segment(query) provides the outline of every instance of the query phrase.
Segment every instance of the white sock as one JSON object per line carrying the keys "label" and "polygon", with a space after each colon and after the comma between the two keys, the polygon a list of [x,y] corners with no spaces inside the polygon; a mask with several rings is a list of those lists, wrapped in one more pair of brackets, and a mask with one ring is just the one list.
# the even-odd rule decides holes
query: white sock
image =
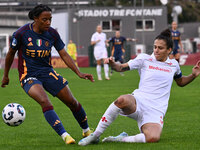
{"label": "white sock", "polygon": [[105,77],[107,77],[108,79],[109,75],[109,65],[108,64],[104,64],[104,69]]}
{"label": "white sock", "polygon": [[97,73],[98,78],[101,78],[101,65],[97,65],[96,67]]}
{"label": "white sock", "polygon": [[119,113],[121,109],[117,107],[114,103],[114,101],[107,109],[103,116],[99,122],[99,123],[94,133],[97,137],[101,137],[100,136],[109,125],[115,120]]}
{"label": "white sock", "polygon": [[141,134],[138,134],[134,136],[130,136],[124,137],[122,141],[124,142],[135,143],[145,143],[146,142],[145,135],[143,133],[139,133]]}
{"label": "white sock", "polygon": [[91,129],[89,127],[85,129],[83,129],[83,133],[85,133]]}
{"label": "white sock", "polygon": [[64,132],[61,136],[64,141],[65,139],[65,137],[70,134],[66,133],[68,132]]}

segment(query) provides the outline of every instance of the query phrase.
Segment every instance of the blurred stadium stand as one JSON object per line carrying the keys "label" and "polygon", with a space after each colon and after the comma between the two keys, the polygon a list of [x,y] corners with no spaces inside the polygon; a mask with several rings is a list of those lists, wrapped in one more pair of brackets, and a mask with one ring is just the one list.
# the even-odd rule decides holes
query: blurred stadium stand
{"label": "blurred stadium stand", "polygon": [[92,0],[56,0],[58,1],[52,0],[36,0],[32,1],[26,0],[1,0],[0,3],[0,27],[7,27],[5,26],[14,27],[19,27],[23,25],[29,21],[27,15],[28,11],[35,6],[39,4],[47,4],[52,10],[53,11],[61,9],[67,9],[78,6],[79,7],[86,6],[90,6],[91,3],[92,5]]}

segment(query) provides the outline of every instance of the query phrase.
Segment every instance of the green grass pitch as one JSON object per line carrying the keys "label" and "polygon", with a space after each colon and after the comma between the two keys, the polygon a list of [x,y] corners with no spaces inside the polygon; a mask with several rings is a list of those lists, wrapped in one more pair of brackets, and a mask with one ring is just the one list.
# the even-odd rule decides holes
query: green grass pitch
{"label": "green grass pitch", "polygon": [[[190,149],[191,150],[200,149],[200,76],[194,82],[187,86],[182,88],[173,83],[169,105],[167,113],[164,119],[164,126],[162,135],[159,143],[144,143],[146,144],[139,143],[135,144],[125,143],[103,143],[101,142],[97,145],[89,145],[85,147],[81,147],[76,144],[74,145],[65,145],[61,138],[58,136],[48,124],[43,116],[40,106],[24,92],[20,86],[18,79],[18,73],[16,69],[12,69],[10,72],[10,84],[5,88],[0,88],[0,109],[1,111],[6,104],[13,102],[19,103],[24,106],[26,113],[26,118],[23,124],[17,127],[10,127],[3,123],[2,119],[0,119],[0,150],[62,150],[73,149],[80,150],[78,149],[93,150],[114,150],[118,149],[135,150],[143,149],[162,150]],[[68,80],[72,93],[83,106],[87,114],[90,128],[91,127],[95,129],[101,117],[111,102],[115,100],[119,95],[131,93],[135,89],[138,87],[139,77],[137,71],[131,71],[125,72],[125,76],[121,77],[119,73],[115,72],[114,73],[110,81],[96,81],[92,83],[86,80],[80,79],[69,69],[56,69],[56,71]],[[82,137],[82,131],[72,114],[66,106],[56,98],[49,95],[49,97],[66,130],[75,138],[77,143]],[[117,135],[123,131],[127,132],[130,136],[139,133],[136,121],[125,117],[119,116],[104,133],[101,138],[101,140],[105,137],[111,135]],[[96,68],[81,68],[80,71],[88,73],[92,73],[96,79]],[[183,75],[191,74],[192,66],[181,66]],[[0,73],[0,77],[2,80],[3,71],[1,68]]]}

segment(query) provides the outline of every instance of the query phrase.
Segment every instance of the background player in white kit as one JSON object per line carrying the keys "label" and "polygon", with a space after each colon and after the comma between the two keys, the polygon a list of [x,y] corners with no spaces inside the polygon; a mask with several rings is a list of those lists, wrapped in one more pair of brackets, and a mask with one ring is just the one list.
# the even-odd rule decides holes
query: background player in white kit
{"label": "background player in white kit", "polygon": [[[102,28],[99,24],[96,28],[96,32],[92,35],[91,40],[91,45],[94,45],[94,56],[97,62],[97,64],[96,68],[97,72],[98,80],[102,80],[101,73],[101,64],[103,59],[103,63],[105,59],[108,58],[107,50],[106,45],[106,34],[102,32]],[[105,64],[104,62],[104,68],[105,78],[106,80],[110,80],[109,75],[109,68],[108,64]]]}
{"label": "background player in white kit", "polygon": [[112,57],[107,59],[106,62],[110,64],[113,69],[120,72],[130,70],[137,69],[140,75],[140,79],[139,88],[135,90],[132,94],[122,95],[115,101],[110,105],[104,114],[97,127],[94,133],[78,142],[80,146],[81,144],[82,146],[98,142],[100,136],[104,131],[116,118],[119,114],[125,116],[129,117],[137,121],[141,133],[133,136],[128,136],[128,134],[124,132],[117,136],[116,137],[112,136],[103,139],[103,142],[139,142],[143,143],[148,142],[158,142],[160,138],[162,131],[163,123],[163,119],[167,110],[171,87],[174,78],[178,86],[184,86],[193,81],[200,73],[200,62],[199,60],[192,70],[192,74],[183,77],[178,63],[175,59],[169,59],[168,56],[172,50],[173,46],[173,42],[171,38],[171,34],[168,28],[155,38],[154,45],[154,53],[151,55],[143,54],[139,55],[136,59],[131,60],[127,63],[123,64],[119,64],[115,63]]}

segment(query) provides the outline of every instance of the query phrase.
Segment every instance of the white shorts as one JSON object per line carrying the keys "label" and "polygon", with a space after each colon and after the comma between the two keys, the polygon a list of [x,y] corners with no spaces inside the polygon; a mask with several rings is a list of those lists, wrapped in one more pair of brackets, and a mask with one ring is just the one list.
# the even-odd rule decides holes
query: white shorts
{"label": "white shorts", "polygon": [[142,103],[142,97],[137,96],[133,95],[136,100],[136,111],[133,113],[128,115],[124,115],[123,112],[120,112],[120,115],[125,116],[126,116],[133,119],[137,121],[140,132],[142,132],[141,129],[142,126],[147,123],[157,123],[161,125],[162,128],[163,126],[164,121],[163,123],[164,114],[162,112],[152,108],[146,105],[144,104],[146,103]]}
{"label": "white shorts", "polygon": [[107,58],[108,56],[106,48],[96,47],[94,49],[94,56],[96,60],[100,60],[104,58]]}

